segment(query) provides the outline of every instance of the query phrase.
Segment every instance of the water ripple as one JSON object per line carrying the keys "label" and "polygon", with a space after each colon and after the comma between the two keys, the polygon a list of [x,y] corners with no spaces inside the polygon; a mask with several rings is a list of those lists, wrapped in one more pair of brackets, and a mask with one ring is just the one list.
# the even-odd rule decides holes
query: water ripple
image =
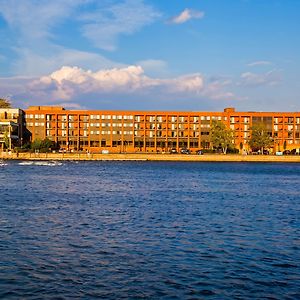
{"label": "water ripple", "polygon": [[300,191],[298,187],[300,180],[300,166],[296,164],[195,163],[101,162],[22,164],[9,162],[0,168],[0,298],[9,299],[208,299],[300,299],[300,271],[300,238]]}

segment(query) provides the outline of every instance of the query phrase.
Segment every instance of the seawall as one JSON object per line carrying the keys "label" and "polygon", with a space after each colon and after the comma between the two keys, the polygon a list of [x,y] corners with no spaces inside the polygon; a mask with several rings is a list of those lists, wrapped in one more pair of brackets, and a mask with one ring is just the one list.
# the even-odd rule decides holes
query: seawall
{"label": "seawall", "polygon": [[101,161],[178,161],[219,162],[283,162],[300,163],[300,156],[293,156],[257,155],[233,155],[229,154],[225,155],[219,154],[190,155],[178,154],[160,154],[136,153],[116,154],[112,153],[108,154],[97,154],[75,153],[8,153],[4,152],[0,154],[0,159],[27,160],[75,160],[86,161],[90,160]]}

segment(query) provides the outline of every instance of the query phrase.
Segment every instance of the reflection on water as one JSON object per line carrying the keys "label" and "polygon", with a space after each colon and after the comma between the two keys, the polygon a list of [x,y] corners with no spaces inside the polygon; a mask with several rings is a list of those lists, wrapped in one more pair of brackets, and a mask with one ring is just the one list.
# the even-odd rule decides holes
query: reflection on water
{"label": "reflection on water", "polygon": [[59,298],[99,298],[118,299],[122,298],[209,299],[299,299],[300,278],[299,274],[300,252],[299,238],[300,192],[298,187],[300,180],[300,165],[294,164],[192,163],[106,162],[54,163],[39,165],[11,162],[0,168],[0,298],[18,299]]}

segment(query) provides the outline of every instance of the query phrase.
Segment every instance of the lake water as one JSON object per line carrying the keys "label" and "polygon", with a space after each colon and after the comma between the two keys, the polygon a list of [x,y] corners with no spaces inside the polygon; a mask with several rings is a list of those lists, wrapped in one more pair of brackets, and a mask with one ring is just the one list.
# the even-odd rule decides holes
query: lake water
{"label": "lake water", "polygon": [[8,162],[0,167],[0,298],[9,299],[240,299],[300,299],[300,164],[143,162],[94,162],[32,163]]}

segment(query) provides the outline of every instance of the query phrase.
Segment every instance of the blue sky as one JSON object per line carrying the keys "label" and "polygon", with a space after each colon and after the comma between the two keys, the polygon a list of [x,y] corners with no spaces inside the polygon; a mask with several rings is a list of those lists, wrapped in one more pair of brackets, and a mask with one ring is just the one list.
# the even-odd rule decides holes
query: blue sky
{"label": "blue sky", "polygon": [[14,106],[25,108],[29,105],[63,105],[68,108],[148,110],[219,111],[228,106],[234,106],[237,110],[274,111],[300,111],[300,34],[300,1],[296,0],[100,0],[0,0],[0,96],[10,98]]}

